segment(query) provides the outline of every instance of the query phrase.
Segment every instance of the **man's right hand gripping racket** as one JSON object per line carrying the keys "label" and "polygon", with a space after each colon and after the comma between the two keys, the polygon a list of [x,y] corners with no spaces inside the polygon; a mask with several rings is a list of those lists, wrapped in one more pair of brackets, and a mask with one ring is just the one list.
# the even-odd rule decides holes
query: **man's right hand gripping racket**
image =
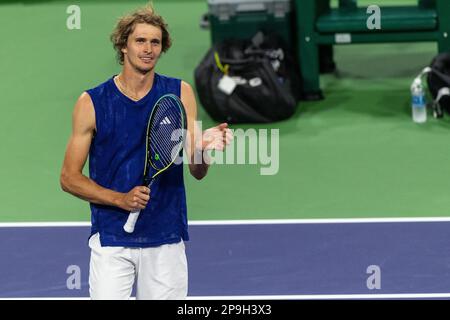
{"label": "man's right hand gripping racket", "polygon": [[[170,94],[166,94],[156,102],[149,118],[146,136],[146,155],[145,166],[143,176],[143,184],[150,188],[154,181],[155,177],[169,168],[178,157],[183,147],[186,134],[187,123],[185,110],[181,101],[176,95]],[[124,228],[127,233],[132,233],[141,210],[130,213]],[[150,166],[155,170],[155,174],[149,176]]]}

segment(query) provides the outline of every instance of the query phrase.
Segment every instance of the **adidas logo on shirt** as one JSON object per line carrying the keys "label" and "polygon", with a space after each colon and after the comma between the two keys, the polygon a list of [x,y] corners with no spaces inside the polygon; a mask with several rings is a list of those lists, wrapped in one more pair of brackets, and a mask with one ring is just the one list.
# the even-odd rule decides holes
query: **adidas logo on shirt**
{"label": "adidas logo on shirt", "polygon": [[160,125],[165,124],[171,124],[171,123],[168,117],[166,116],[160,123]]}

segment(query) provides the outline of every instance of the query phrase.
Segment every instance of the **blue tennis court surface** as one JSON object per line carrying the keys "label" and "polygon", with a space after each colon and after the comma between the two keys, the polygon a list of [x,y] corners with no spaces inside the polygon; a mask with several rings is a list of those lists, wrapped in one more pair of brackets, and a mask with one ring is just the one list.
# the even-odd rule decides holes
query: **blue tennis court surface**
{"label": "blue tennis court surface", "polygon": [[[424,297],[450,297],[450,225],[450,221],[440,221],[349,222],[309,223],[266,223],[256,222],[208,224],[203,223],[190,225],[191,240],[186,244],[189,267],[189,297],[261,297],[300,298],[308,296],[347,297],[367,295],[389,295],[403,297],[418,295]],[[88,279],[90,250],[87,244],[90,229],[88,225],[76,226],[12,225],[2,224],[0,228],[1,271],[0,298],[89,297]],[[81,279],[80,288],[68,288],[67,281],[77,267]]]}

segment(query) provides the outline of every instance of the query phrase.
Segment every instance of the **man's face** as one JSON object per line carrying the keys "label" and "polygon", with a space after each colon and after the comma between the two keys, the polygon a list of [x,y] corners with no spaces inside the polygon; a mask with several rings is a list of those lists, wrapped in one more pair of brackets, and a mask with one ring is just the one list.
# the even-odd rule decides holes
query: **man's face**
{"label": "man's face", "polygon": [[122,49],[124,56],[124,64],[130,63],[131,67],[143,74],[145,74],[153,70],[161,54],[162,48],[162,32],[160,28],[144,23],[140,23],[135,25],[134,31],[129,35],[126,47]]}

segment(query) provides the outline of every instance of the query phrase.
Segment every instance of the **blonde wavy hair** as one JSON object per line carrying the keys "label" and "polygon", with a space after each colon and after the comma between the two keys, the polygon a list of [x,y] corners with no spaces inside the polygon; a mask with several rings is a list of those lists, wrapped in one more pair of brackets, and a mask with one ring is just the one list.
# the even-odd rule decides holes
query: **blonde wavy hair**
{"label": "blonde wavy hair", "polygon": [[122,66],[124,62],[124,55],[121,50],[126,46],[129,35],[133,32],[136,24],[141,23],[146,23],[161,29],[162,33],[162,52],[166,53],[173,43],[169,33],[167,25],[162,17],[156,13],[151,3],[143,7],[138,9],[131,13],[124,16],[119,19],[110,37],[117,55],[117,60]]}

